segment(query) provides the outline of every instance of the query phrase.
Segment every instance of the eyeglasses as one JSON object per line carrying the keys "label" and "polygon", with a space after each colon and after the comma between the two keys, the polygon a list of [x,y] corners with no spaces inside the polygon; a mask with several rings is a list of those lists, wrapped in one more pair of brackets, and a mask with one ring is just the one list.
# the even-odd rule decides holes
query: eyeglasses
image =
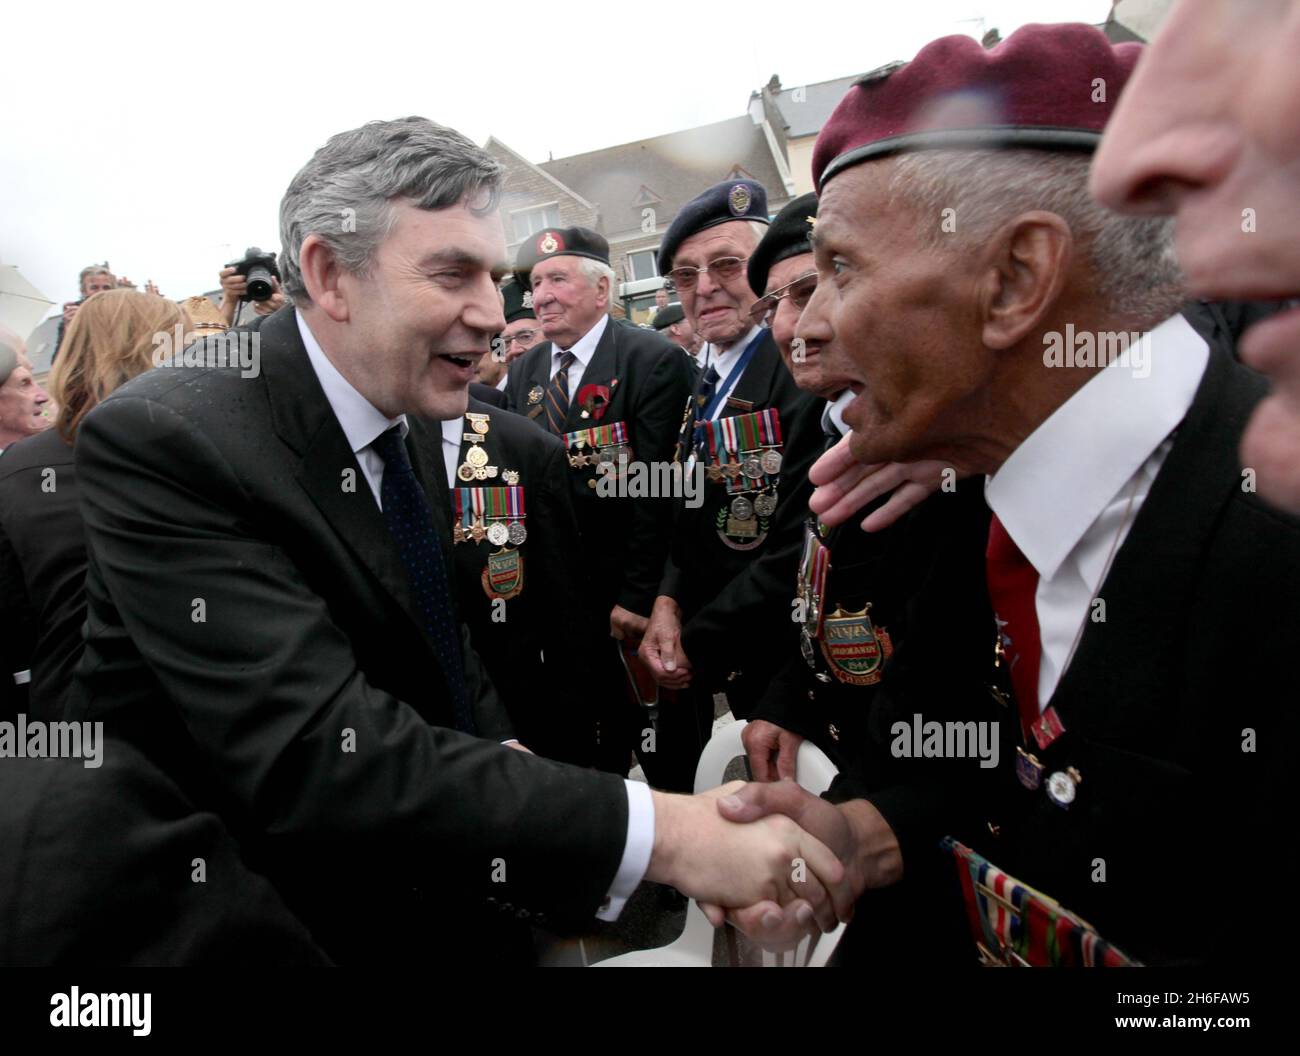
{"label": "eyeglasses", "polygon": [[781,300],[786,297],[790,298],[792,304],[800,313],[806,307],[817,287],[817,272],[811,272],[761,298],[752,305],[748,312],[751,322],[755,324],[770,327]]}
{"label": "eyeglasses", "polygon": [[540,331],[536,330],[526,329],[517,332],[506,340],[507,347],[511,343],[517,342],[523,345],[527,345],[536,335]]}
{"label": "eyeglasses", "polygon": [[746,263],[748,258],[730,256],[716,259],[703,268],[684,266],[670,270],[666,277],[665,289],[669,292],[688,291],[696,287],[700,275],[710,271],[718,282],[727,282],[739,276]]}

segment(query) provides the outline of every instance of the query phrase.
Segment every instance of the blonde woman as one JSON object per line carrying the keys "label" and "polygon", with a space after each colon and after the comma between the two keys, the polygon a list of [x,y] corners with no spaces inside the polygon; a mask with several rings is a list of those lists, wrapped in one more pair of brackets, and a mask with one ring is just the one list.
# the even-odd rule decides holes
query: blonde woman
{"label": "blonde woman", "polygon": [[85,617],[84,584],[86,557],[73,456],[77,429],[87,413],[119,386],[155,366],[156,335],[172,335],[190,328],[190,320],[175,303],[157,295],[124,289],[102,292],[84,302],[71,322],[48,383],[52,397],[58,405],[55,427],[10,445],[0,462],[0,634],[5,664],[0,676],[22,684],[30,680],[26,712],[31,718],[58,719],[82,648],[81,628]]}

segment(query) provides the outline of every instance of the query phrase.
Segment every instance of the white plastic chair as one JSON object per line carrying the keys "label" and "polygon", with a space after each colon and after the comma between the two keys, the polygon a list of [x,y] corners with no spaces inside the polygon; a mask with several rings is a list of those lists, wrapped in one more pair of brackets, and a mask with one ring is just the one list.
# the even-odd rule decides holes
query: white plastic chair
{"label": "white plastic chair", "polygon": [[[667,946],[631,952],[595,963],[591,967],[712,967],[715,930],[695,900],[688,900],[684,930],[679,938]],[[734,758],[745,755],[740,736],[748,722],[736,721],[718,730],[704,748],[696,772],[695,791],[699,793],[723,784],[726,769]],[[803,940],[795,950],[778,954],[763,952],[763,966],[791,966],[824,967],[845,929],[841,923],[832,933],[813,935]],[[806,739],[800,746],[796,760],[796,782],[810,792],[818,795],[826,790],[838,771],[828,756]]]}

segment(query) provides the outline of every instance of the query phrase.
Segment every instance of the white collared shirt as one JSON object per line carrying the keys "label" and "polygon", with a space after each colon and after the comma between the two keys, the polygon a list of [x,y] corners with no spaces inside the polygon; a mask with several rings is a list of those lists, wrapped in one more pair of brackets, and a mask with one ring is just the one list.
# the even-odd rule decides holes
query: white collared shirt
{"label": "white collared shirt", "polygon": [[448,484],[450,488],[456,487],[456,474],[459,464],[459,456],[465,425],[464,416],[441,421],[442,442],[441,446]]}
{"label": "white collared shirt", "polygon": [[848,434],[851,430],[845,422],[843,415],[846,407],[854,398],[854,394],[851,389],[846,389],[832,400],[827,401],[822,413],[821,426],[824,434],[829,435],[832,431],[837,432],[841,438]]}
{"label": "white collared shirt", "polygon": [[372,447],[373,441],[395,425],[400,425],[402,439],[406,438],[409,428],[405,414],[389,419],[356,390],[329,360],[300,313],[294,312],[298,328],[316,376],[371,489],[377,503],[383,509],[380,497],[384,461]]}
{"label": "white collared shirt", "polygon": [[570,366],[567,377],[567,388],[571,401],[576,396],[583,376],[609,323],[609,315],[605,314],[569,349],[561,349],[556,345],[552,344],[549,376],[552,380],[560,368],[560,363],[564,352],[572,352],[575,357],[574,363]]}
{"label": "white collared shirt", "polygon": [[[365,399],[330,362],[300,313],[294,312],[312,367],[379,505],[384,462],[370,446],[383,432],[400,423],[403,439],[409,430],[405,415],[390,420]],[[628,827],[621,861],[604,903],[596,915],[601,919],[615,920],[645,874],[650,862],[655,828],[653,800],[647,785],[625,779],[628,808]],[[456,434],[455,449],[448,462],[450,479],[458,456],[463,416],[442,423],[444,461],[448,461],[449,427],[454,427]],[[592,331],[603,330],[599,324]]]}
{"label": "white collared shirt", "polygon": [[[719,377],[716,391],[721,391],[730,373],[742,356],[745,350],[763,328],[756,325],[725,350],[720,350],[711,344],[707,344],[703,361],[705,373],[711,365]],[[726,404],[725,398],[715,408],[709,420],[717,420]],[[743,370],[727,389],[728,394],[733,392],[743,377]]]}
{"label": "white collared shirt", "polygon": [[1047,707],[1100,589],[1112,552],[1118,553],[1173,443],[1170,436],[1187,414],[1208,363],[1209,347],[1184,318],[1176,314],[1150,332],[1147,359],[1148,376],[1121,360],[1100,370],[1027,437],[986,483],[986,501],[1040,576],[1035,599],[1042,649],[1038,685],[1040,710]]}

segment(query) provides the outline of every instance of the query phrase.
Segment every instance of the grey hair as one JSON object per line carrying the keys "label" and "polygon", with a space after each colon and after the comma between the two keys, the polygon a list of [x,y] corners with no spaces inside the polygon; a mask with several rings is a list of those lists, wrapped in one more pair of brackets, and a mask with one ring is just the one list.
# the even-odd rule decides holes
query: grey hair
{"label": "grey hair", "polygon": [[305,239],[314,233],[330,247],[341,266],[356,275],[366,275],[376,250],[388,235],[396,218],[391,202],[404,198],[423,210],[447,208],[470,196],[472,213],[484,216],[496,208],[504,170],[501,164],[459,132],[418,116],[386,121],[373,121],[330,138],[292,180],[280,205],[283,286],[297,303],[310,303],[300,268],[300,250]]}
{"label": "grey hair", "polygon": [[605,307],[607,311],[612,305],[615,298],[617,289],[615,273],[611,267],[597,260],[586,257],[576,257],[580,270],[594,290],[601,278],[607,279],[607,295]]}
{"label": "grey hair", "polygon": [[[926,150],[901,155],[895,160],[888,187],[891,202],[904,201],[935,222],[922,225],[932,246],[946,245],[960,252],[989,239],[999,226],[1028,209],[1041,209],[1061,216],[1085,251],[1101,298],[1113,312],[1155,323],[1174,313],[1185,298],[1184,281],[1173,250],[1173,218],[1124,217],[1097,204],[1088,189],[1090,155],[1025,149],[1000,151],[974,150]],[[951,217],[956,230],[946,230],[941,218]]]}

